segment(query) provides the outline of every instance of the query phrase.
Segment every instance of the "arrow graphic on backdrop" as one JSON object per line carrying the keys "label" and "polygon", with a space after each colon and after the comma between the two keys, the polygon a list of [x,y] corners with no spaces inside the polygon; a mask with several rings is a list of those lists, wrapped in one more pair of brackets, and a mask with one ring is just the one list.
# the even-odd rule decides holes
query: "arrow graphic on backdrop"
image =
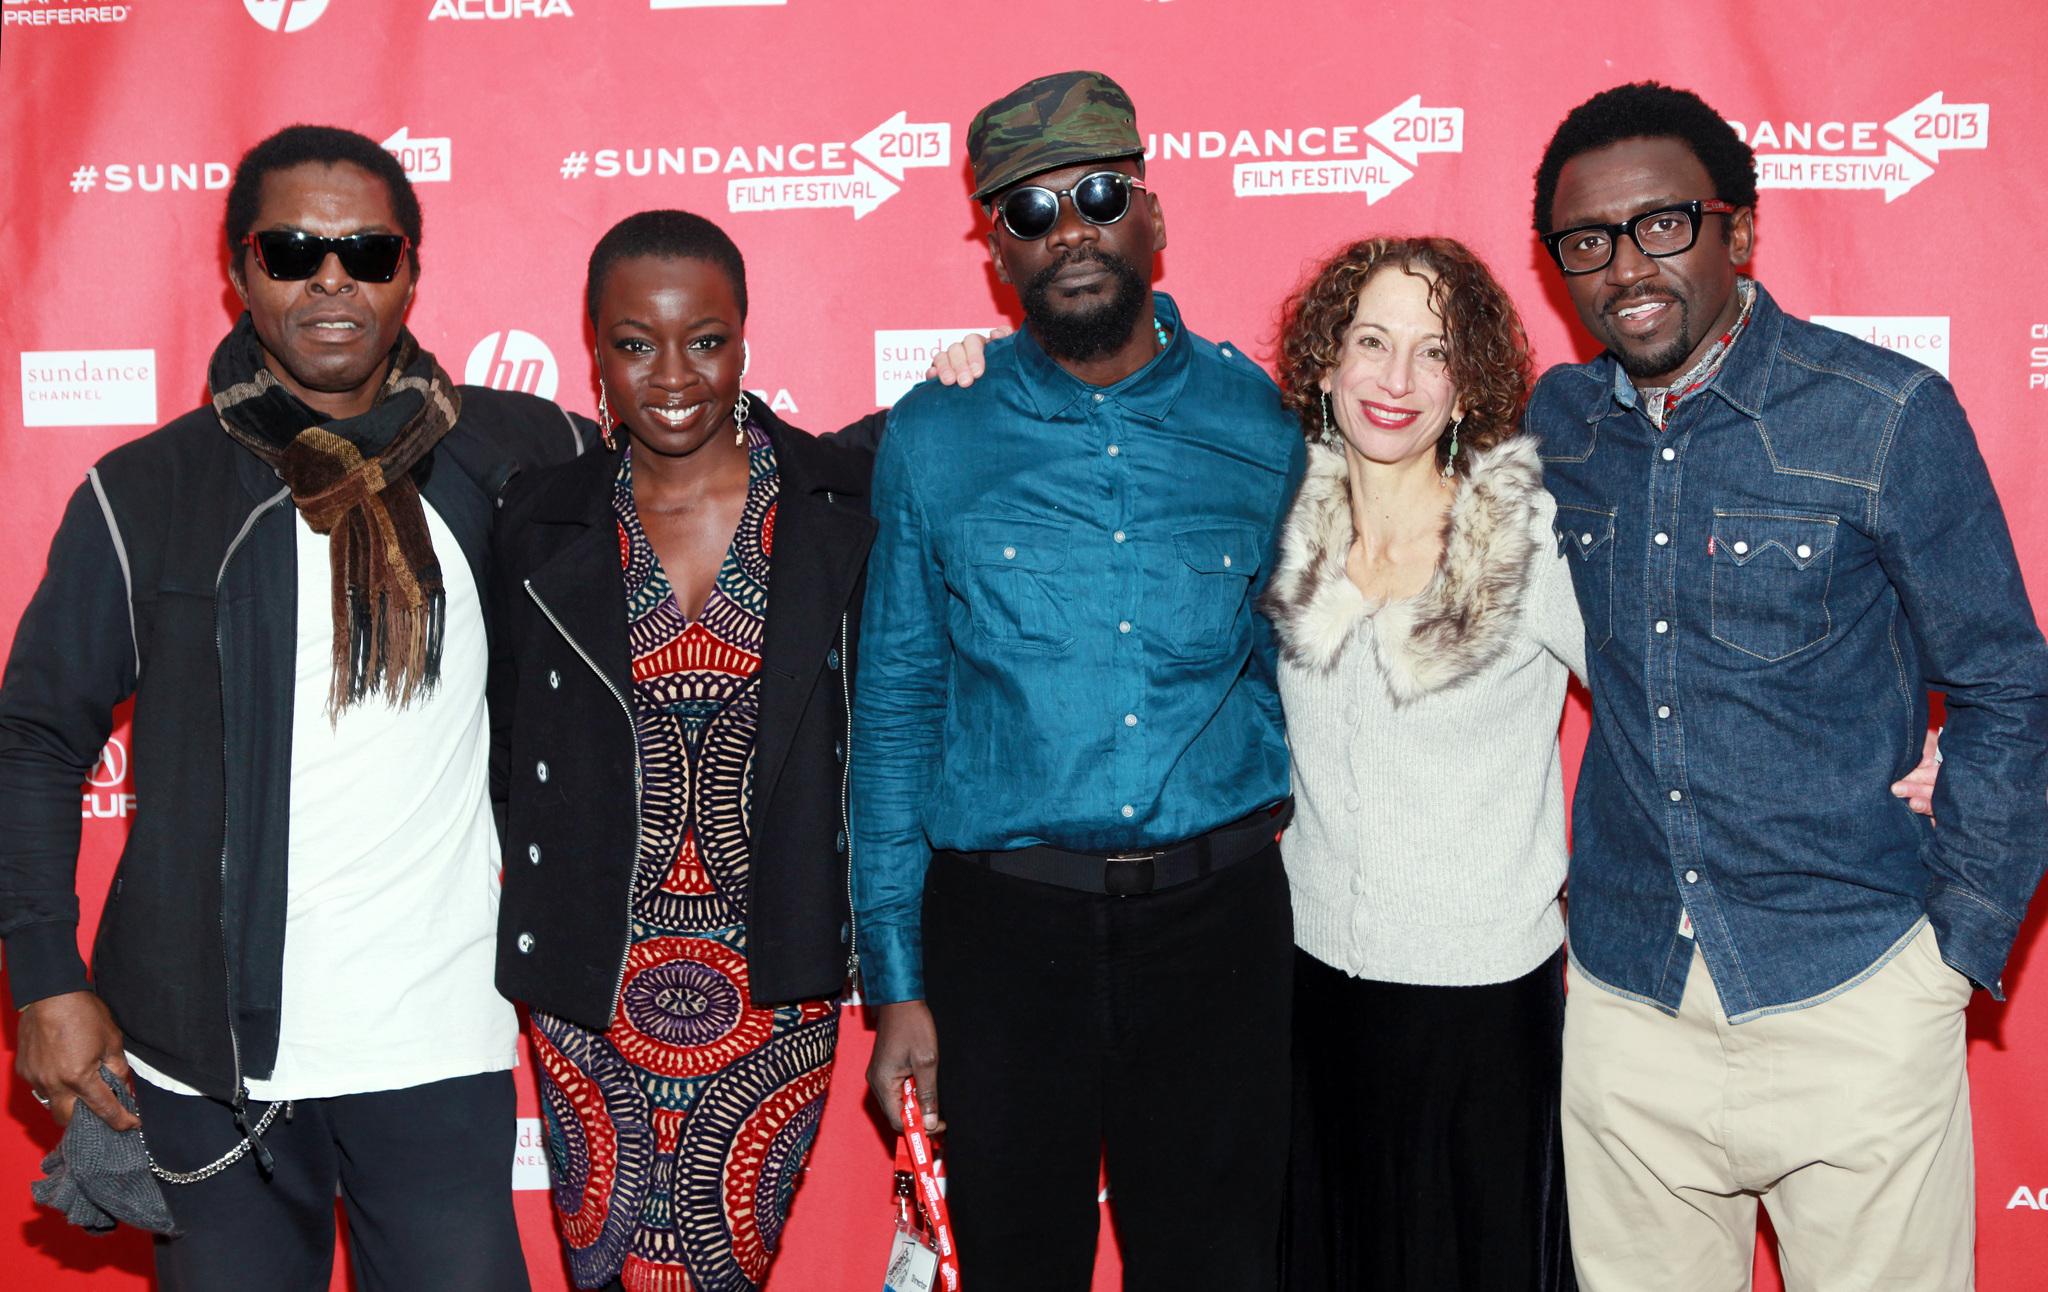
{"label": "arrow graphic on backdrop", "polygon": [[734,213],[744,212],[851,207],[857,220],[900,191],[900,187],[861,161],[854,161],[851,174],[843,176],[736,179],[728,182],[728,207]]}
{"label": "arrow graphic on backdrop", "polygon": [[1375,203],[1414,177],[1418,157],[1425,152],[1463,152],[1464,124],[1462,108],[1423,107],[1418,93],[1362,129],[1370,141],[1358,157],[1322,156],[1304,160],[1295,159],[1238,163],[1233,168],[1233,188],[1236,196],[1286,196],[1319,193],[1364,193],[1368,204]]}
{"label": "arrow graphic on backdrop", "polygon": [[1463,109],[1459,108],[1423,108],[1418,93],[1364,128],[1366,134],[1411,167],[1415,165],[1419,154],[1426,152],[1461,152],[1464,135]]}
{"label": "arrow graphic on backdrop", "polygon": [[899,111],[890,119],[877,126],[851,145],[852,150],[876,169],[901,183],[906,167],[946,167],[950,161],[950,123],[907,123],[905,111]]}
{"label": "arrow graphic on backdrop", "polygon": [[1882,189],[1888,204],[1934,174],[1934,168],[1896,143],[1888,143],[1884,157],[1868,156],[1774,154],[1756,156],[1758,188],[1839,190]]}
{"label": "arrow graphic on backdrop", "polygon": [[1942,149],[1985,149],[1988,145],[1989,104],[1944,104],[1942,91],[1937,92],[1885,124],[1885,128],[1891,135],[1931,160],[1939,161]]}
{"label": "arrow graphic on backdrop", "polygon": [[799,209],[851,208],[856,219],[862,218],[898,192],[906,169],[916,167],[946,167],[950,165],[950,123],[909,123],[901,110],[849,146],[856,156],[849,175],[733,179],[728,182],[728,208],[734,213]]}

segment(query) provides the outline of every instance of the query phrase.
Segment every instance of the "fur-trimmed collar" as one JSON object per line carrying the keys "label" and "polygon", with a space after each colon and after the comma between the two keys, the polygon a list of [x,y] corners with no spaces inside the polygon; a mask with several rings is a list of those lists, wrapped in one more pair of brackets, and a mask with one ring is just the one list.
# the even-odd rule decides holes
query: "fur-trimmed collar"
{"label": "fur-trimmed collar", "polygon": [[1533,523],[1543,486],[1535,437],[1518,433],[1491,450],[1474,455],[1469,474],[1460,482],[1446,525],[1445,550],[1428,585],[1413,597],[1372,604],[1346,576],[1346,558],[1354,537],[1345,449],[1312,444],[1306,474],[1285,522],[1278,563],[1261,605],[1277,627],[1284,656],[1292,663],[1327,672],[1356,636],[1368,641],[1397,706],[1458,684],[1486,668],[1510,645],[1538,545]]}

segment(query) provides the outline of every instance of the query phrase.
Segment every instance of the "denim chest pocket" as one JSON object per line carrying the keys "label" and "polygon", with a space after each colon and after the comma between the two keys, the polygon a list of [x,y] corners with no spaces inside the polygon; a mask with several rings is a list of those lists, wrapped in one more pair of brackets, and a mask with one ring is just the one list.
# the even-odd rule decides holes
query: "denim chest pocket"
{"label": "denim chest pocket", "polygon": [[1254,526],[1233,523],[1207,522],[1174,530],[1175,561],[1170,568],[1166,647],[1181,655],[1203,655],[1221,652],[1234,644],[1241,613],[1262,560],[1260,533]]}
{"label": "denim chest pocket", "polygon": [[1825,640],[1832,629],[1827,601],[1839,518],[1827,513],[1762,508],[1756,509],[1715,509],[1712,542],[1712,634],[1715,640],[1767,663],[1785,659]]}
{"label": "denim chest pocket", "polygon": [[1005,646],[1052,652],[1064,651],[1074,640],[1059,580],[1068,558],[1069,524],[1032,518],[966,517],[960,524],[968,575],[965,589],[977,635],[989,642]]}
{"label": "denim chest pocket", "polygon": [[1599,651],[1612,636],[1613,567],[1615,521],[1613,511],[1561,504],[1556,507],[1554,534],[1560,551],[1578,558],[1571,563],[1573,582],[1582,615],[1588,650]]}

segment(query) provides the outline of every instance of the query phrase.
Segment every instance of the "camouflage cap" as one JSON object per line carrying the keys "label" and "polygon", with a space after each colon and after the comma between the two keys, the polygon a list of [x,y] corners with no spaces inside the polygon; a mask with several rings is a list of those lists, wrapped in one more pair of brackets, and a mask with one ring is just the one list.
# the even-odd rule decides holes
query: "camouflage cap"
{"label": "camouflage cap", "polygon": [[974,197],[978,202],[1030,175],[1083,162],[1142,155],[1145,147],[1135,127],[1135,109],[1127,93],[1108,76],[1090,71],[1070,71],[1034,79],[982,109],[970,124],[966,145],[975,180]]}

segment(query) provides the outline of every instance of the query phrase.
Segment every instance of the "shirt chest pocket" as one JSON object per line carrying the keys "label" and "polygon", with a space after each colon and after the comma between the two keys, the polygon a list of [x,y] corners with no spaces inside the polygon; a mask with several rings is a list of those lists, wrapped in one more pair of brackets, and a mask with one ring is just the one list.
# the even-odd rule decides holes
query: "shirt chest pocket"
{"label": "shirt chest pocket", "polygon": [[968,573],[964,592],[978,637],[990,643],[1007,647],[1053,652],[1064,651],[1074,640],[1061,582],[1068,557],[1070,526],[1056,521],[1002,517],[967,517],[960,523]]}
{"label": "shirt chest pocket", "polygon": [[1711,545],[1712,575],[1712,635],[1718,642],[1768,663],[1781,660],[1826,640],[1832,625],[1827,603],[1838,522],[1834,515],[1784,510],[1715,510]]}
{"label": "shirt chest pocket", "polygon": [[1555,509],[1554,532],[1560,550],[1576,558],[1571,564],[1574,587],[1580,607],[1588,651],[1599,651],[1612,636],[1614,517],[1611,511],[1561,504]]}
{"label": "shirt chest pocket", "polygon": [[1221,522],[1208,522],[1181,528],[1174,532],[1175,561],[1169,566],[1166,645],[1172,652],[1186,656],[1204,656],[1223,652],[1234,645],[1251,586],[1261,564],[1259,532],[1250,525]]}

